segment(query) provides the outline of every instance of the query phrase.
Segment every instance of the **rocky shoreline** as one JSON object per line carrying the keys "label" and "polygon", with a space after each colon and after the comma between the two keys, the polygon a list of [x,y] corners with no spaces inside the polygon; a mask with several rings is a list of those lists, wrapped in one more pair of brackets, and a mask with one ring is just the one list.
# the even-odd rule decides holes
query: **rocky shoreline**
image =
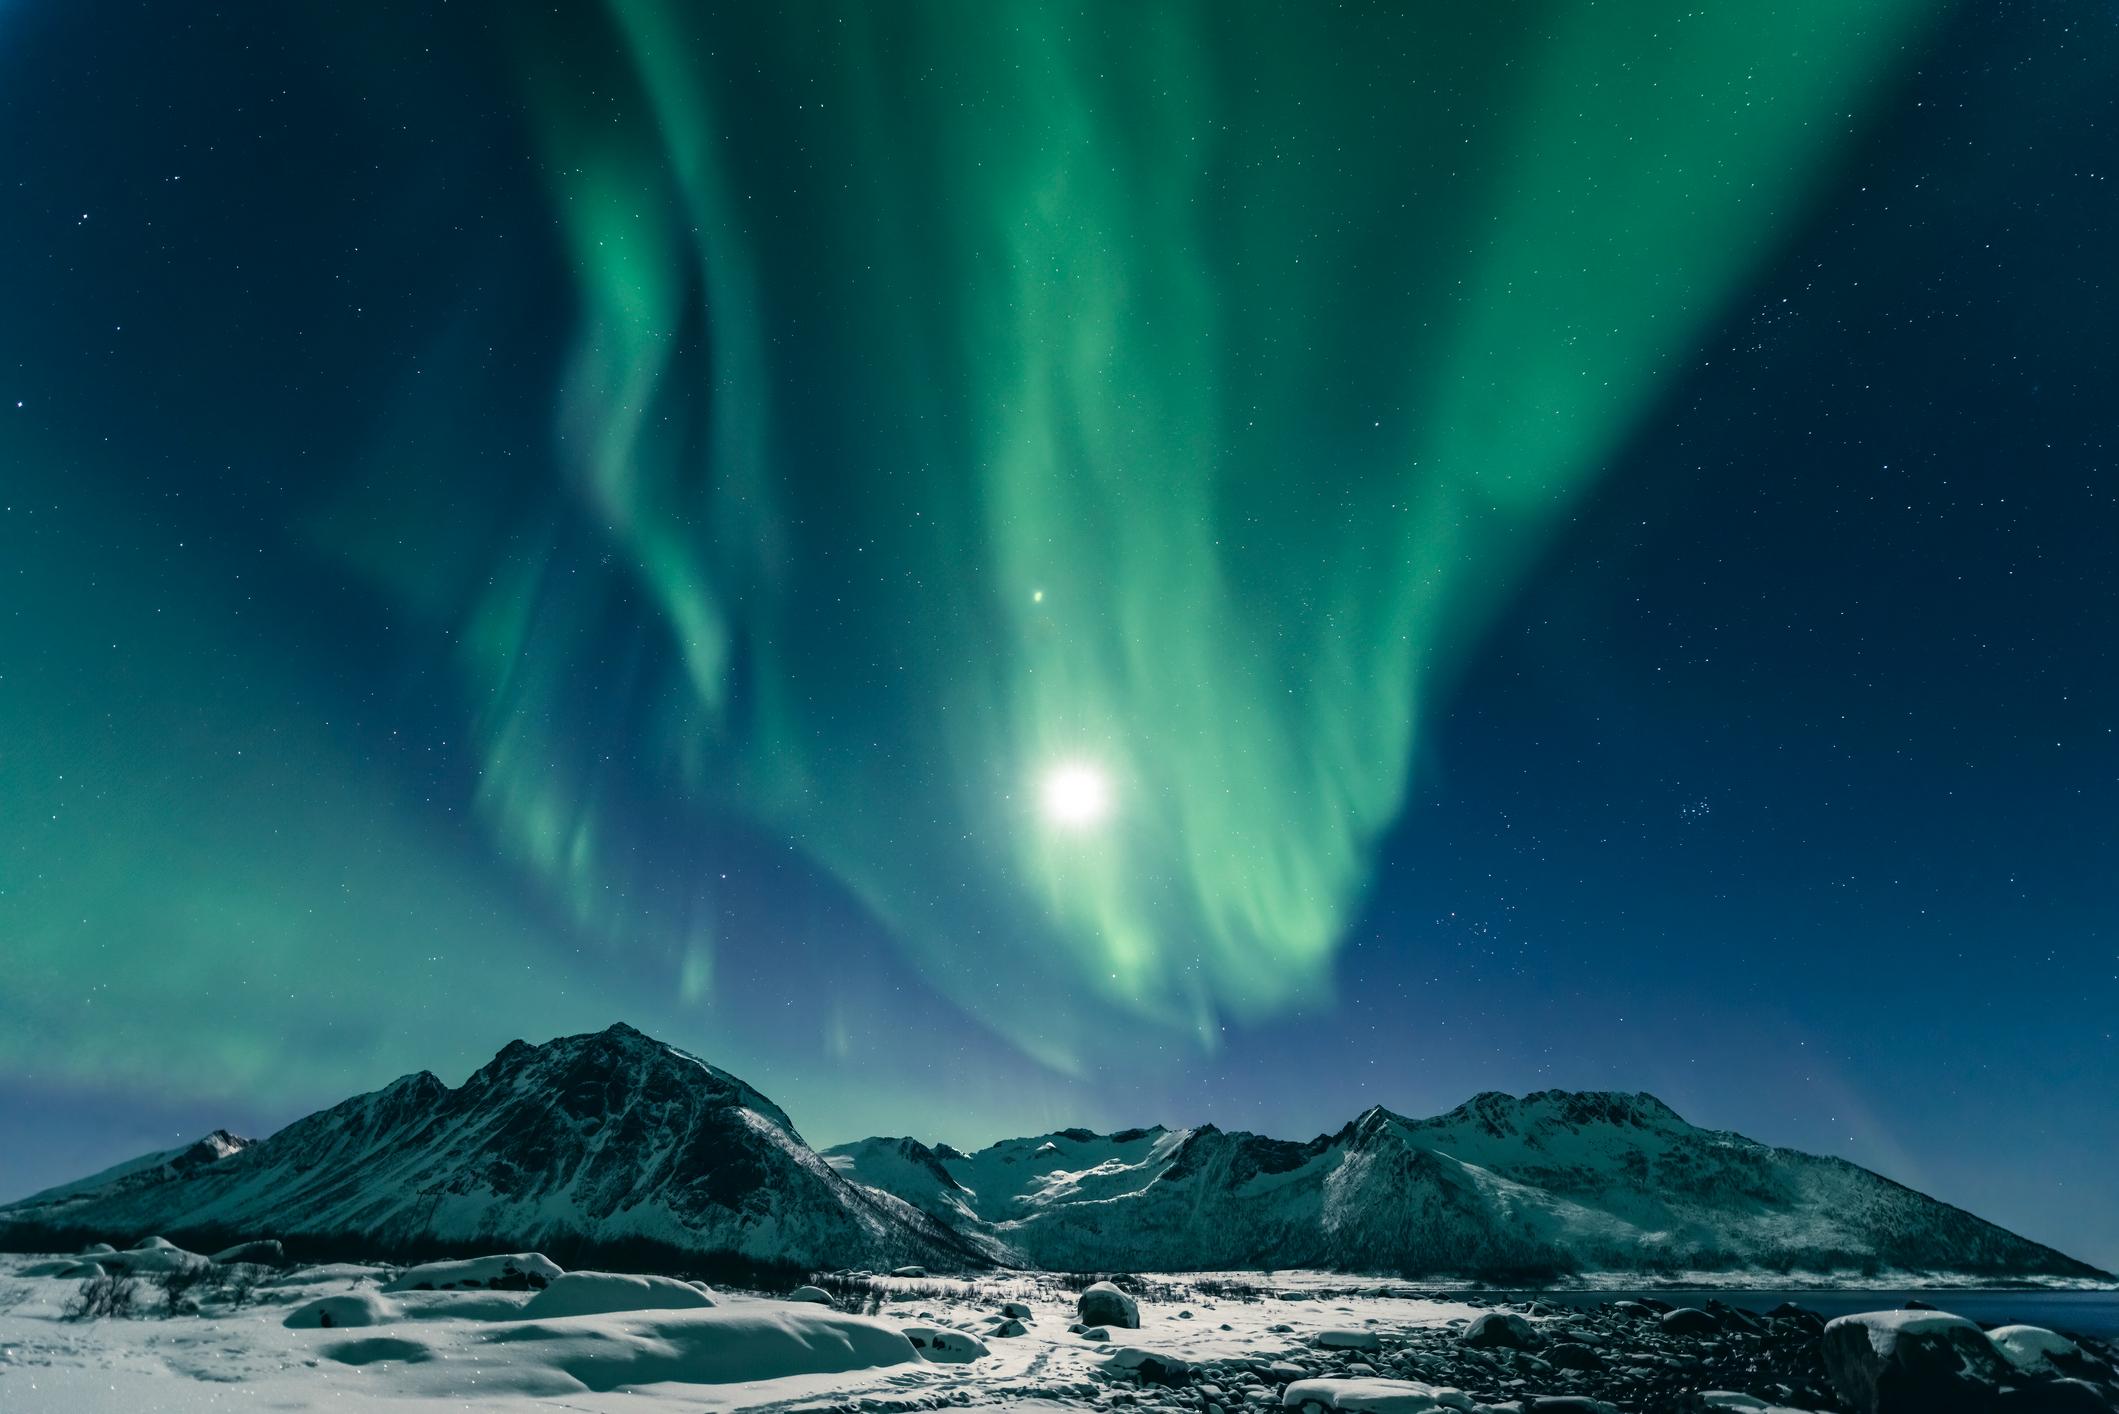
{"label": "rocky shoreline", "polygon": [[[1922,1307],[1827,1320],[1792,1302],[1759,1313],[1716,1300],[1696,1309],[1640,1298],[1581,1308],[1533,1300],[1441,1326],[1363,1327],[1317,1333],[1299,1358],[1189,1362],[1122,1346],[1107,1365],[1100,1402],[1221,1414],[1258,1407],[1396,1414],[1445,1409],[1498,1414],[1662,1414],[1696,1410],[1807,1411],[1822,1414],[1994,1414],[1998,1411],[2104,1414],[2119,1408],[2119,1353],[2111,1343],[2018,1325],[1989,1333],[1960,1318]],[[1123,1341],[1126,1330],[1086,1331]]]}

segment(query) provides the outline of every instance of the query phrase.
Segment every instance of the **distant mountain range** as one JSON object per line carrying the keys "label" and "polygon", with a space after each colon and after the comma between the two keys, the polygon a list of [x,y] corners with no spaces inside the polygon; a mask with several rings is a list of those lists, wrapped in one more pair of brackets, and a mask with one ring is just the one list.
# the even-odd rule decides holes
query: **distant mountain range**
{"label": "distant mountain range", "polygon": [[663,1265],[1022,1267],[1157,1270],[1301,1267],[1502,1281],[1598,1272],[1916,1273],[2001,1280],[2104,1277],[2098,1270],[1856,1166],[1692,1126],[1651,1096],[1610,1093],[1483,1094],[1445,1115],[1417,1121],[1375,1107],[1337,1132],[1302,1143],[1216,1129],[1066,1130],[965,1153],[907,1138],[869,1139],[816,1154],[775,1104],[738,1078],[623,1025],[538,1046],[515,1041],[458,1088],[422,1071],[250,1142],[223,1132],[0,1207],[0,1245],[19,1249],[159,1234],[203,1244],[273,1236],[316,1255],[536,1248],[577,1257],[605,1253]]}

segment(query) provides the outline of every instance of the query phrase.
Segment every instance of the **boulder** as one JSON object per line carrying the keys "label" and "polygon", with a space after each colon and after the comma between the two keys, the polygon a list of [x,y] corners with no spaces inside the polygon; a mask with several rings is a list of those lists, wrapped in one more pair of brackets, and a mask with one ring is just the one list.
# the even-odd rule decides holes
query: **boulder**
{"label": "boulder", "polygon": [[1534,1327],[1523,1317],[1512,1312],[1490,1311],[1475,1318],[1459,1337],[1462,1344],[1477,1348],[1497,1348],[1532,1349],[1541,1342]]}
{"label": "boulder", "polygon": [[1077,1318],[1086,1325],[1137,1329],[1140,1325],[1138,1307],[1135,1299],[1109,1281],[1100,1281],[1083,1290],[1078,1299]]}
{"label": "boulder", "polygon": [[1134,1374],[1144,1382],[1176,1387],[1189,1383],[1192,1370],[1190,1363],[1177,1356],[1130,1347],[1116,1350],[1102,1367],[1109,1374]]}
{"label": "boulder", "polygon": [[988,1347],[975,1336],[967,1332],[928,1324],[917,1324],[900,1327],[907,1338],[924,1359],[937,1363],[968,1363],[988,1355]]}
{"label": "boulder", "polygon": [[1988,1331],[1987,1336],[2007,1362],[2019,1371],[2043,1375],[2062,1373],[2059,1366],[2080,1360],[2081,1350],[2073,1341],[2047,1329],[2025,1325],[2010,1325]]}
{"label": "boulder", "polygon": [[556,1275],[521,1308],[522,1319],[592,1315],[631,1311],[708,1308],[716,1304],[711,1296],[687,1282],[667,1277],[577,1270]]}
{"label": "boulder", "polygon": [[991,1334],[1000,1338],[1011,1338],[1023,1336],[1028,1331],[1024,1323],[1012,1318],[1004,1318],[992,1328]]}
{"label": "boulder", "polygon": [[1083,1339],[1094,1341],[1109,1341],[1112,1337],[1109,1328],[1102,1326],[1079,1327],[1077,1332]]}
{"label": "boulder", "polygon": [[1698,1308],[1687,1307],[1674,1309],[1660,1316],[1659,1324],[1664,1333],[1677,1336],[1702,1336],[1716,1334],[1721,1328],[1721,1321],[1709,1312]]}
{"label": "boulder", "polygon": [[1311,1405],[1343,1414],[1451,1414],[1474,1407],[1470,1399],[1459,1391],[1415,1381],[1375,1378],[1302,1378],[1287,1385],[1281,1400],[1283,1408],[1295,1409]]}
{"label": "boulder", "polygon": [[1601,1368],[1603,1361],[1596,1351],[1579,1341],[1558,1341],[1543,1349],[1542,1356],[1550,1364],[1562,1369],[1585,1370]]}
{"label": "boulder", "polygon": [[1622,1414],[1615,1405],[1589,1397],[1577,1395],[1533,1396],[1523,1406],[1525,1414]]}
{"label": "boulder", "polygon": [[1027,1304],[1019,1302],[1006,1302],[1000,1308],[1001,1314],[1007,1317],[1026,1321],[1031,1319],[1033,1314],[1032,1310]]}
{"label": "boulder", "polygon": [[1314,1339],[1314,1344],[1321,1348],[1371,1351],[1380,1349],[1380,1339],[1373,1330],[1348,1328],[1321,1330]]}
{"label": "boulder", "polygon": [[1820,1349],[1826,1372],[1838,1394],[1859,1414],[1987,1414],[1996,1408],[1996,1390],[2012,1368],[1978,1326],[1961,1317],[1933,1311],[1903,1310],[1844,1315],[1826,1324]]}
{"label": "boulder", "polygon": [[906,1265],[893,1270],[889,1275],[900,1278],[926,1278],[929,1274],[928,1269],[923,1266],[913,1265]]}
{"label": "boulder", "polygon": [[805,1285],[797,1288],[788,1295],[788,1300],[829,1306],[834,1304],[830,1293],[813,1285]]}

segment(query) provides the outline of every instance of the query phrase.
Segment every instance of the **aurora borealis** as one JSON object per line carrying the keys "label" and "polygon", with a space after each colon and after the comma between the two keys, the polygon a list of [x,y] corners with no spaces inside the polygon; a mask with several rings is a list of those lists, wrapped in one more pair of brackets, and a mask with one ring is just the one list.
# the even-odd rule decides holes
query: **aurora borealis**
{"label": "aurora borealis", "polygon": [[[52,1126],[72,1148],[0,1176],[11,1193],[212,1123],[257,1128],[414,1068],[459,1072],[503,1042],[626,1021],[712,1056],[782,1101],[813,1140],[902,1131],[967,1143],[1063,1124],[1200,1120],[1303,1133],[1372,1101],[1415,1113],[1485,1088],[1649,1088],[1698,1120],[1858,1159],[2039,1237],[2048,1206],[2112,1206],[2115,788],[2113,377],[2109,159],[2119,37],[2091,5],[2009,16],[1921,0],[1770,5],[710,5],[610,2],[149,11],[122,30],[59,4],[0,8],[0,110],[17,151],[0,224],[0,566],[12,598],[0,627],[0,1120]],[[2067,1124],[2021,1103],[2032,1090],[2073,1098]],[[2119,1259],[2115,1226],[2070,1249]]]}

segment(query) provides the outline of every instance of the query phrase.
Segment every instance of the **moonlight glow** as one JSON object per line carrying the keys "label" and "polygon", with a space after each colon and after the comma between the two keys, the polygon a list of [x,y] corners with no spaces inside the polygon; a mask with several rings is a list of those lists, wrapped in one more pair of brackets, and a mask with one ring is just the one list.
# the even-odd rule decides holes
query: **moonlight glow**
{"label": "moonlight glow", "polygon": [[1051,824],[1067,830],[1086,830],[1101,824],[1109,817],[1112,807],[1112,791],[1108,774],[1094,764],[1083,762],[1067,762],[1052,768],[1041,781],[1039,802],[1041,815]]}

